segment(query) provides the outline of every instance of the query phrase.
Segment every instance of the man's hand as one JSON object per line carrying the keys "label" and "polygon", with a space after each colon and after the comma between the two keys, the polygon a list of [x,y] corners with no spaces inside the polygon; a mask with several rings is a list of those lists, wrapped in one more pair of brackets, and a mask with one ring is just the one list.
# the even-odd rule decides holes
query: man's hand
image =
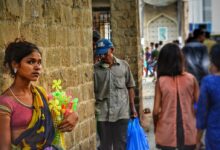
{"label": "man's hand", "polygon": [[131,114],[131,118],[135,118],[138,117],[138,116],[137,112],[134,112]]}
{"label": "man's hand", "polygon": [[131,118],[135,118],[138,117],[138,114],[134,105],[135,104],[130,104],[131,112]]}

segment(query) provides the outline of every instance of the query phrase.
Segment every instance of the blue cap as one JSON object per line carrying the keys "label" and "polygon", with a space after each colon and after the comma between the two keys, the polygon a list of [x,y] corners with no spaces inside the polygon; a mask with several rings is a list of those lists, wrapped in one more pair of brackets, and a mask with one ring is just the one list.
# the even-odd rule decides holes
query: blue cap
{"label": "blue cap", "polygon": [[108,52],[108,49],[113,47],[113,45],[111,41],[107,39],[102,39],[98,41],[97,40],[96,46],[96,50],[95,54],[98,55],[102,55]]}

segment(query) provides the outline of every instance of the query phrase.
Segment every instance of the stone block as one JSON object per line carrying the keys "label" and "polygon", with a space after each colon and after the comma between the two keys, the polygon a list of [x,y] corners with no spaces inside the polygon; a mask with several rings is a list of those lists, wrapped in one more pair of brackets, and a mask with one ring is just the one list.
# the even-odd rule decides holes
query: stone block
{"label": "stone block", "polygon": [[10,17],[15,19],[20,17],[21,13],[22,3],[22,1],[6,0],[8,1],[5,1],[7,9],[5,9],[9,12],[7,12]]}
{"label": "stone block", "polygon": [[80,28],[81,28],[82,23],[82,19],[81,15],[82,17],[82,13],[81,9],[79,9],[73,8],[72,11],[73,18],[74,22],[73,20],[73,26],[77,28],[77,29]]}
{"label": "stone block", "polygon": [[90,149],[95,150],[96,150],[96,134],[92,134],[94,135],[89,139],[89,145]]}
{"label": "stone block", "polygon": [[71,149],[69,148],[73,147],[74,143],[74,139],[72,138],[75,138],[71,135],[75,133],[72,133],[75,131],[73,130],[74,131],[65,133],[65,139],[66,149]]}
{"label": "stone block", "polygon": [[128,12],[132,10],[133,9],[131,9],[133,4],[127,1],[126,2],[124,1],[118,1],[114,3],[113,8],[115,10],[120,10],[118,11],[122,10],[123,12],[123,10],[128,11]]}
{"label": "stone block", "polygon": [[56,35],[57,31],[56,33],[57,29],[57,27],[55,26],[50,26],[47,28],[48,32],[47,30],[48,34],[48,44],[50,45],[47,45],[52,47],[56,46],[56,41],[57,41],[56,37],[57,39]]}
{"label": "stone block", "polygon": [[60,48],[61,54],[60,58],[61,60],[61,65],[63,66],[68,67],[72,64],[69,63],[71,63],[70,58],[71,60],[70,55],[70,49],[67,47],[63,48]]}
{"label": "stone block", "polygon": [[[2,27],[1,23],[0,26],[0,53],[2,57],[3,60],[3,57],[5,49],[6,41],[4,39],[3,32],[1,31]],[[4,60],[0,61],[3,62],[3,61]],[[1,60],[1,59],[0,58],[0,60]]]}
{"label": "stone block", "polygon": [[61,1],[62,4],[66,6],[72,6],[73,0],[65,0]]}
{"label": "stone block", "polygon": [[88,83],[86,82],[89,82],[89,70],[90,70],[87,64],[86,66],[85,64],[84,69],[85,70],[83,75],[84,77],[83,81],[84,79],[84,82]]}
{"label": "stone block", "polygon": [[77,37],[76,38],[75,32],[76,32],[74,28],[71,27],[66,30],[68,30],[67,33],[67,44],[68,46],[72,46],[75,45]]}
{"label": "stone block", "polygon": [[74,145],[79,144],[81,140],[82,135],[81,132],[82,132],[79,124],[74,130],[73,135],[74,133]]}
{"label": "stone block", "polygon": [[82,94],[82,101],[87,101],[88,99],[88,93],[86,84],[84,84],[81,86]]}
{"label": "stone block", "polygon": [[128,21],[126,20],[122,20],[118,21],[118,24],[117,24],[119,28],[126,28],[128,25]]}
{"label": "stone block", "polygon": [[72,8],[68,6],[63,6],[62,9],[63,14],[62,12],[62,19],[61,17],[62,23],[62,24],[70,26],[73,24]]}
{"label": "stone block", "polygon": [[86,105],[87,105],[86,109],[87,109],[86,113],[87,111],[87,118],[92,117],[94,117],[95,109],[95,100],[93,99],[91,100],[89,100]]}
{"label": "stone block", "polygon": [[61,66],[61,62],[60,60],[61,60],[60,58],[61,52],[59,48],[52,48],[47,50],[46,59],[46,67],[48,68],[52,68],[50,67],[56,68]]}
{"label": "stone block", "polygon": [[78,85],[76,83],[75,81],[77,80],[77,75],[74,68],[72,67],[68,67],[68,69],[66,71],[66,77],[67,83],[67,87],[71,87],[71,88]]}
{"label": "stone block", "polygon": [[66,27],[59,26],[59,28],[57,28],[56,33],[56,45],[60,47],[61,46],[67,46],[67,31],[68,31]]}
{"label": "stone block", "polygon": [[6,89],[10,87],[13,82],[13,80],[8,73],[3,73],[1,77],[0,75],[1,81],[0,82],[2,86],[0,88],[1,93],[2,92],[6,90]]}
{"label": "stone block", "polygon": [[91,10],[90,9],[86,9],[82,11],[82,15],[83,19],[82,18],[82,23],[84,26],[84,28],[86,28],[90,26],[91,26],[92,22],[92,16],[88,14],[92,13],[91,12]]}
{"label": "stone block", "polygon": [[32,30],[33,32],[32,25],[33,24],[22,24],[20,27],[20,32],[21,36],[22,36],[28,41],[33,41],[33,34]]}
{"label": "stone block", "polygon": [[[87,56],[88,56],[88,62],[89,64],[93,64],[93,52],[92,48],[89,47],[88,49],[90,50],[90,54],[89,52]],[[92,70],[92,72],[93,72],[93,71]]]}
{"label": "stone block", "polygon": [[125,36],[131,38],[132,37],[136,37],[137,33],[135,28],[132,29],[132,28],[125,30],[124,33]]}
{"label": "stone block", "polygon": [[54,9],[53,10],[49,10],[53,12],[53,16],[52,16],[55,23],[57,24],[61,24],[62,22],[62,18],[61,20],[63,12],[62,5],[59,3],[57,3],[54,5]]}
{"label": "stone block", "polygon": [[89,99],[93,99],[95,97],[94,92],[94,85],[92,80],[89,84],[90,84],[90,86],[88,90],[89,90]]}
{"label": "stone block", "polygon": [[78,84],[83,84],[83,80],[84,68],[83,64],[82,63],[80,67],[77,67],[77,71],[79,74],[78,80]]}
{"label": "stone block", "polygon": [[80,145],[80,150],[91,150],[91,148],[89,144],[89,140],[84,140]]}
{"label": "stone block", "polygon": [[68,81],[70,81],[68,84],[68,86],[76,88],[77,86],[77,89],[79,85],[78,82],[78,76],[79,78],[78,73],[76,69],[77,68],[75,68],[71,66],[71,67],[68,68]]}
{"label": "stone block", "polygon": [[82,122],[86,117],[86,107],[85,103],[80,103],[78,106],[79,120],[79,122]]}
{"label": "stone block", "polygon": [[18,37],[20,37],[19,28],[19,23],[15,21],[1,21],[0,28],[0,32],[3,34],[1,34],[3,39],[1,40],[4,41],[5,44],[9,44],[7,43],[12,42]]}
{"label": "stone block", "polygon": [[76,67],[79,63],[79,54],[78,56],[79,52],[78,54],[78,48],[70,46],[69,48],[70,50],[70,63],[72,67]]}
{"label": "stone block", "polygon": [[34,24],[36,25],[32,25],[31,30],[32,34],[32,38],[35,44],[39,46],[47,46],[48,44],[48,36],[47,27],[46,29],[44,25]]}
{"label": "stone block", "polygon": [[94,74],[93,68],[94,70],[93,65],[94,64],[89,64],[91,65],[86,65],[85,68],[85,82],[88,82],[86,83],[93,81],[94,77],[93,74],[94,76],[93,72]]}
{"label": "stone block", "polygon": [[93,118],[91,118],[90,121],[90,135],[96,134],[96,121],[95,117]]}
{"label": "stone block", "polygon": [[33,3],[29,1],[25,1],[24,4],[24,12],[23,21],[25,22],[29,22],[33,21],[32,18],[33,20],[32,16],[32,12],[33,14],[34,12],[33,8],[34,9]]}
{"label": "stone block", "polygon": [[85,48],[80,48],[80,53],[81,61],[82,63],[86,63],[87,62],[88,54],[87,49]]}
{"label": "stone block", "polygon": [[82,134],[81,138],[83,138],[80,140],[84,140],[87,139],[90,135],[90,127],[89,122],[90,124],[89,120],[88,120],[84,121],[84,122],[80,124],[80,129],[81,127]]}
{"label": "stone block", "polygon": [[91,7],[91,0],[82,0],[82,5],[84,9],[90,9]]}

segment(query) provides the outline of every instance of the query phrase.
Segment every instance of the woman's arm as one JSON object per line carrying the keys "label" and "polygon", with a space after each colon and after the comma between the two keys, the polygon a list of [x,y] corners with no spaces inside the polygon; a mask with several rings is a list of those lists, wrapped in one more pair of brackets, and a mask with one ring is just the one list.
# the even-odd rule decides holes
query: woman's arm
{"label": "woman's arm", "polygon": [[10,120],[10,116],[8,112],[5,112],[0,110],[0,139],[1,137],[0,144],[0,150],[9,150],[11,145],[11,135]]}
{"label": "woman's arm", "polygon": [[154,104],[153,113],[154,128],[154,132],[156,132],[156,128],[158,120],[161,107],[161,93],[159,85],[159,79],[156,81],[155,90]]}

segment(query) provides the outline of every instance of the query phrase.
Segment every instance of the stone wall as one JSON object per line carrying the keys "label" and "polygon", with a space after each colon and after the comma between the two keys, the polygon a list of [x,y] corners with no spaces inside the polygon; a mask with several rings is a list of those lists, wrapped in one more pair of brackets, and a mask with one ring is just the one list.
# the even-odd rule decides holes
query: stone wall
{"label": "stone wall", "polygon": [[[65,134],[67,138],[66,141],[67,149],[76,150],[96,150],[96,132],[94,110],[93,74],[92,33],[92,11],[91,0],[4,0],[0,0],[0,62],[3,63],[4,50],[5,46],[8,42],[12,41],[17,37],[23,36],[26,40],[37,44],[42,52],[43,56],[43,73],[37,84],[42,85],[48,92],[51,91],[52,79],[61,79],[63,82],[63,88],[73,93],[73,95],[79,98],[78,112],[79,114],[79,122],[73,132]],[[12,80],[6,73],[1,64],[0,71],[0,92],[4,91],[10,85]]]}
{"label": "stone wall", "polygon": [[135,103],[138,105],[139,104],[139,100],[142,100],[142,69],[142,65],[140,57],[141,52],[140,41],[140,31],[139,26],[140,28],[139,21],[138,0],[111,0],[111,16],[112,36],[112,40],[116,49],[115,50],[115,55],[120,58],[127,60],[131,68],[134,78],[136,82],[136,99]]}

